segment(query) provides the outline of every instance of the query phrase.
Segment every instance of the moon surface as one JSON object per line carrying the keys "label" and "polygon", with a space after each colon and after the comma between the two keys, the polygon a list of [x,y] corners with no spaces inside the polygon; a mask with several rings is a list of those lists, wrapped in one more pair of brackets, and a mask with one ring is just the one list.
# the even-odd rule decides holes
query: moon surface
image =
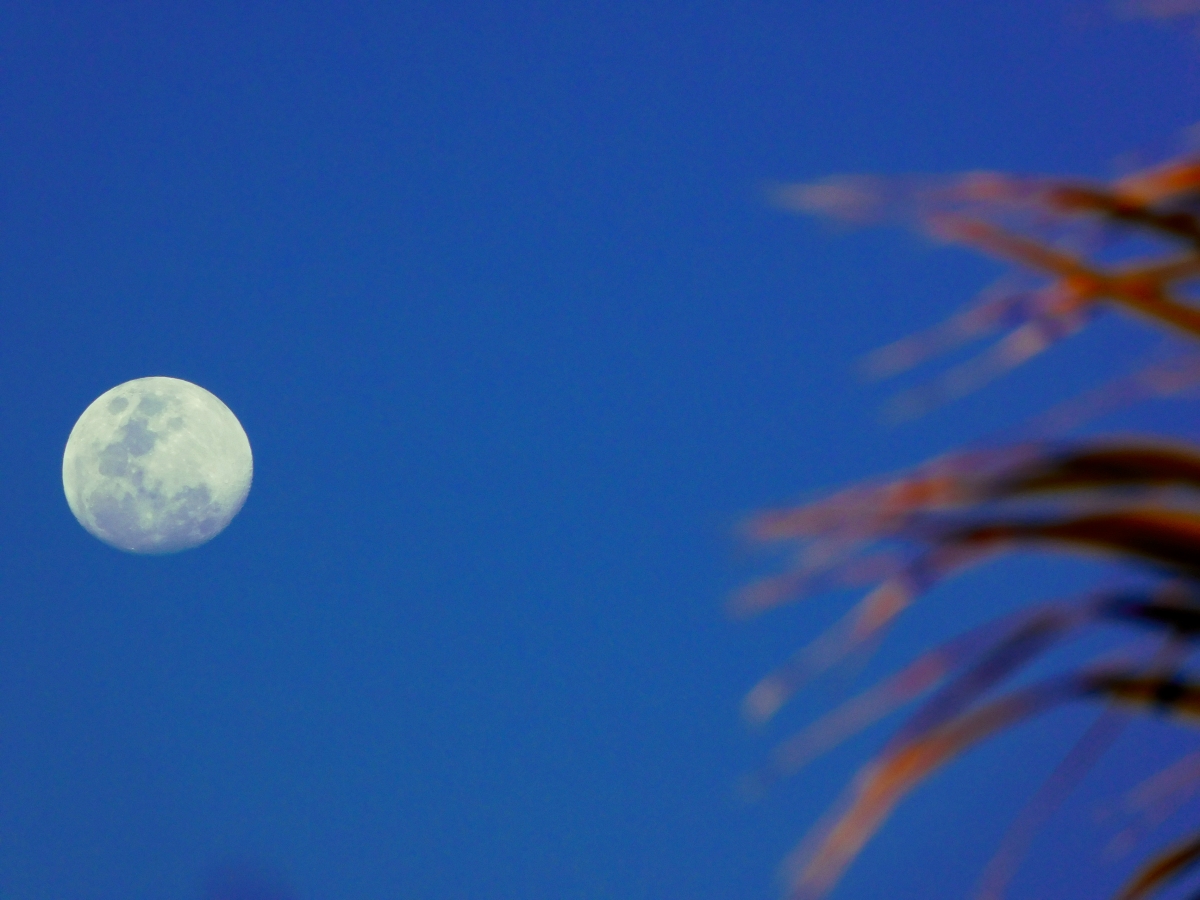
{"label": "moon surface", "polygon": [[170,377],[147,377],[126,382],[102,394],[83,412],[69,435],[63,459],[63,484],[69,507],[82,526],[94,536],[118,549],[141,554],[168,554],[205,543],[225,528],[243,505],[251,484],[253,468],[251,446],[237,418],[221,400],[196,384]]}

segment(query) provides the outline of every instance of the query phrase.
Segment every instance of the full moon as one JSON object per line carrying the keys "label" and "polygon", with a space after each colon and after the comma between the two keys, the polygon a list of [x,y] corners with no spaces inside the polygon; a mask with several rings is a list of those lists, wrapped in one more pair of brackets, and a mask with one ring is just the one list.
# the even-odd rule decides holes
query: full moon
{"label": "full moon", "polygon": [[102,394],[83,412],[69,435],[63,459],[63,484],[69,507],[82,526],[94,536],[118,549],[140,554],[165,554],[204,544],[225,528],[243,505],[250,488],[253,467],[250,444],[237,418],[219,398],[195,384],[171,377],[147,377],[126,382]]}

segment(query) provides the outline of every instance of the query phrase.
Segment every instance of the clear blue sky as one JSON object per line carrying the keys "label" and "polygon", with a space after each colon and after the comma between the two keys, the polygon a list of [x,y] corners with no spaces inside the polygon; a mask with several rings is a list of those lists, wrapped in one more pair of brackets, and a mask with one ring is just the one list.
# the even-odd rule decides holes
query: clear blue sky
{"label": "clear blue sky", "polygon": [[[732,530],[746,511],[915,460],[1021,418],[1136,360],[1145,336],[1115,322],[953,409],[890,432],[871,413],[882,394],[855,384],[852,361],[862,352],[945,315],[996,271],[987,263],[893,231],[847,235],[766,207],[763,182],[847,171],[932,172],[987,168],[1108,174],[1122,153],[1163,151],[1198,116],[1200,45],[1186,28],[1116,20],[1089,0],[1006,2],[337,2],[165,4],[49,1],[6,5],[0,20],[0,375],[5,405],[0,583],[0,897],[201,900],[214,873],[232,865],[264,873],[296,900],[772,898],[774,867],[880,735],[815,766],[758,807],[739,807],[732,787],[778,738],[830,700],[806,696],[780,728],[754,735],[736,717],[742,691],[834,613],[840,597],[746,625],[724,618],[723,596],[760,569],[740,554]],[[255,483],[241,515],[212,544],[175,556],[145,559],[114,552],[78,527],[61,493],[61,453],[74,419],[106,388],[147,374],[182,377],[215,392],[239,415],[255,450]],[[904,809],[839,892],[842,898],[960,897],[1018,804],[1082,720],[1064,716],[964,761]],[[1004,605],[1066,590],[1077,573],[1030,566],[1030,577],[947,592],[895,634],[881,667]],[[1086,861],[1096,841],[1060,828],[1039,869],[1050,886],[1064,858]]]}

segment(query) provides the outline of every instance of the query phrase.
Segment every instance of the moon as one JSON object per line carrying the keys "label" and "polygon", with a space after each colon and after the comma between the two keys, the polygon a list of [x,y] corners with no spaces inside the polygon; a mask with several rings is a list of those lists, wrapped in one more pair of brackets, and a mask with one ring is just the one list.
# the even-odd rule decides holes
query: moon
{"label": "moon", "polygon": [[121,550],[142,554],[171,553],[203,544],[221,532],[240,510],[249,492],[253,471],[252,453],[246,434],[232,411],[212,393],[190,382],[170,377],[146,377],[123,383],[99,396],[81,415],[69,435],[63,458],[63,486],[70,509],[82,526],[95,537]]}

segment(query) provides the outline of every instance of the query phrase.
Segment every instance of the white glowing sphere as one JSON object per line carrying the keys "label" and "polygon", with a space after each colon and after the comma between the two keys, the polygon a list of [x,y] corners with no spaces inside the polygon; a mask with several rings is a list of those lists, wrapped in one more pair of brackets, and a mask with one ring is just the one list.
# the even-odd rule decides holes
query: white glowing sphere
{"label": "white glowing sphere", "polygon": [[102,394],[84,411],[69,435],[63,459],[63,483],[69,507],[82,526],[99,539],[119,549],[137,553],[158,554],[174,552],[202,544],[223,530],[242,507],[250,488],[253,467],[250,444],[237,418],[217,397],[195,384],[169,377],[147,377],[126,382]]}

